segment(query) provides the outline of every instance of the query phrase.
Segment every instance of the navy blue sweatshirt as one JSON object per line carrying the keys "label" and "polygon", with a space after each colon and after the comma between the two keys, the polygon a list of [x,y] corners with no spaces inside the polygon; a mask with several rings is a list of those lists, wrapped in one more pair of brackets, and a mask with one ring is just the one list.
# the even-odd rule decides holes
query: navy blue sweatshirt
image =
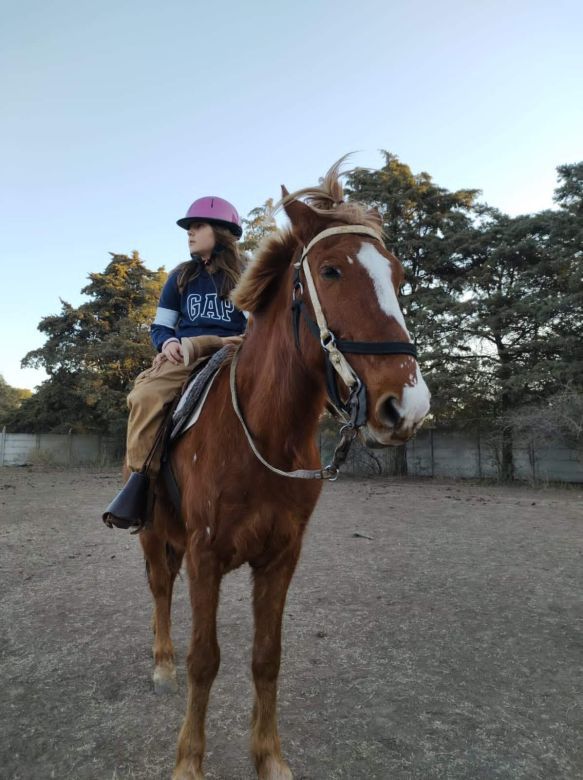
{"label": "navy blue sweatshirt", "polygon": [[237,309],[231,301],[220,297],[223,279],[223,271],[211,275],[203,266],[198,276],[190,281],[180,294],[177,283],[179,273],[175,270],[170,274],[163,288],[154,321],[151,327],[151,339],[157,350],[161,351],[163,345],[168,339],[206,335],[214,335],[223,337],[237,335],[243,332],[246,326],[246,316]]}

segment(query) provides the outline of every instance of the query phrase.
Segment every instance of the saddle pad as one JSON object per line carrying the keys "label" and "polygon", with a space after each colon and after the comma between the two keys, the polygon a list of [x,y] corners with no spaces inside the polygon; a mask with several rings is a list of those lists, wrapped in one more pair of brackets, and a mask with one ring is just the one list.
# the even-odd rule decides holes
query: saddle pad
{"label": "saddle pad", "polygon": [[225,346],[213,355],[204,363],[196,367],[195,372],[182,395],[172,417],[172,429],[169,440],[172,441],[191,427],[198,419],[217,373],[227,358],[233,354],[233,347]]}

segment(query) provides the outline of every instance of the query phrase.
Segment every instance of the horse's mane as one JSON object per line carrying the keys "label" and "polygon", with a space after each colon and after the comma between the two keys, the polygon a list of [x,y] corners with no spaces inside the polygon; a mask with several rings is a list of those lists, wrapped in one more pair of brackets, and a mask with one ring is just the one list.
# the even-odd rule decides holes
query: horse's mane
{"label": "horse's mane", "polygon": [[[264,238],[231,295],[232,300],[239,309],[250,312],[256,312],[268,301],[280,277],[289,266],[292,257],[298,245],[298,240],[289,227],[280,229]],[[345,155],[332,166],[320,181],[318,186],[310,187],[286,193],[274,207],[274,212],[294,200],[302,199],[321,217],[332,224],[354,224],[365,225],[374,229],[382,240],[382,221],[378,213],[357,202],[345,202],[343,187],[340,178],[348,173],[340,170],[349,155]]]}
{"label": "horse's mane", "polygon": [[344,200],[344,192],[341,177],[348,175],[354,171],[341,171],[342,166],[350,155],[345,155],[336,162],[331,167],[320,181],[318,186],[305,188],[285,195],[273,208],[277,210],[289,202],[296,199],[303,199],[318,214],[325,218],[347,224],[361,224],[373,228],[382,239],[382,222],[377,211],[369,209],[364,205],[355,201],[348,202]]}
{"label": "horse's mane", "polygon": [[240,311],[256,312],[269,300],[280,277],[288,267],[292,256],[298,245],[298,241],[289,228],[278,230],[264,238],[243,273],[237,285],[231,294],[231,299]]}

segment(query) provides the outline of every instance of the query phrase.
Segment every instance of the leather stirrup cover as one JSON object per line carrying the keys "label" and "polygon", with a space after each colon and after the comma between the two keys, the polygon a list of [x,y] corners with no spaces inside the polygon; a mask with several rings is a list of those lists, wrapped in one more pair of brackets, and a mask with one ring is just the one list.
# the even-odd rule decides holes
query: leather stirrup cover
{"label": "leather stirrup cover", "polygon": [[122,489],[113,500],[103,515],[103,519],[106,523],[110,514],[116,518],[123,521],[127,521],[129,525],[138,525],[146,520],[147,499],[148,495],[149,479],[145,473],[141,472],[133,472]]}

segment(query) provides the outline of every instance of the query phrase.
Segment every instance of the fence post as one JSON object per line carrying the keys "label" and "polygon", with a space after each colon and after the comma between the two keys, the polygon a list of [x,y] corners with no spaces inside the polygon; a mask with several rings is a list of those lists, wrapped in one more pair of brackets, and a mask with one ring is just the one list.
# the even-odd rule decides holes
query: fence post
{"label": "fence post", "polygon": [[482,468],[481,445],[481,435],[480,426],[479,423],[476,430],[477,438],[477,444],[478,466],[478,478],[482,480]]}
{"label": "fence post", "polygon": [[533,483],[537,482],[536,481],[536,454],[533,440],[529,440],[528,445],[528,455],[530,463]]}
{"label": "fence post", "polygon": [[4,425],[1,433],[0,444],[0,467],[4,465],[5,454],[6,440],[6,427]]}
{"label": "fence post", "polygon": [[435,466],[434,461],[434,429],[430,427],[430,443],[431,465],[431,477],[434,478],[434,470]]}
{"label": "fence post", "polygon": [[68,435],[68,466],[70,467],[72,464],[72,428],[69,428]]}

